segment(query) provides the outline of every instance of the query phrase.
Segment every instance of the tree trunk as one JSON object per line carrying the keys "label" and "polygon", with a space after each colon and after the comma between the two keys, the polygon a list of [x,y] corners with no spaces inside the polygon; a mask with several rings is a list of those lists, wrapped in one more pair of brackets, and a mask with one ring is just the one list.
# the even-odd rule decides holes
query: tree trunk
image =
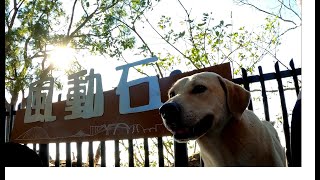
{"label": "tree trunk", "polygon": [[5,98],[5,107],[6,111],[10,111],[10,108],[11,106]]}
{"label": "tree trunk", "polygon": [[17,103],[18,99],[18,93],[13,93],[15,94],[10,94],[12,95],[11,100],[10,106],[11,106],[15,107]]}

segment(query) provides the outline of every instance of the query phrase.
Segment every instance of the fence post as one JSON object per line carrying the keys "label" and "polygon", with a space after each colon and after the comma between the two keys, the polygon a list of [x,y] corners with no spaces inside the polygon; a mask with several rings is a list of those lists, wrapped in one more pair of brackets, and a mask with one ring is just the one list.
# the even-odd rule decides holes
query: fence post
{"label": "fence post", "polygon": [[145,160],[144,165],[145,167],[149,167],[149,151],[148,142],[148,138],[144,138],[144,150]]}
{"label": "fence post", "polygon": [[[55,163],[55,167],[59,167],[60,165],[60,150],[59,143],[56,143],[56,154]],[[61,96],[63,95],[59,94],[58,97],[58,102],[62,101],[61,100]]]}
{"label": "fence post", "polygon": [[175,159],[174,164],[175,167],[188,167],[188,156],[187,143],[179,143],[175,141],[174,142],[174,155]]}
{"label": "fence post", "polygon": [[128,139],[128,153],[129,157],[128,155],[129,161],[129,167],[134,167],[134,160],[133,153],[134,155],[133,144],[133,140],[132,139]]}
{"label": "fence post", "polygon": [[36,143],[33,143],[33,151],[37,152]]}
{"label": "fence post", "polygon": [[7,142],[7,127],[6,129],[7,125],[7,113],[9,116],[9,112],[8,114],[7,110],[6,108],[4,112],[6,113],[0,113],[1,114],[0,116],[1,124],[3,131],[2,131],[4,134],[4,136],[1,136],[2,140],[0,140],[4,143]]}
{"label": "fence post", "polygon": [[101,146],[101,167],[106,167],[106,156],[105,145],[105,141],[102,141],[100,142]]}
{"label": "fence post", "polygon": [[114,143],[115,141],[115,167],[120,167],[120,159],[119,144],[119,140],[115,140]]}
{"label": "fence post", "polygon": [[40,144],[39,147],[39,155],[42,161],[44,167],[49,167],[49,148],[48,144]]}
{"label": "fence post", "polygon": [[[243,68],[240,69],[242,70],[243,84],[245,89],[250,92],[249,82],[248,79],[246,70]],[[253,107],[251,98],[250,96],[250,100],[248,108],[249,110],[253,110]]]}
{"label": "fence post", "polygon": [[72,166],[71,159],[71,146],[70,142],[67,142],[66,145],[66,167],[71,167]]}
{"label": "fence post", "polygon": [[157,140],[158,138],[158,153],[159,163],[159,167],[164,167],[164,162],[163,147],[163,142],[162,137],[158,137]]}
{"label": "fence post", "polygon": [[89,147],[88,145],[89,150],[88,148],[89,152],[88,150],[89,162],[89,167],[94,167],[94,163],[93,156],[94,155],[93,150],[93,142],[91,141],[89,141]]}
{"label": "fence post", "polygon": [[259,71],[259,78],[261,86],[262,92],[263,101],[264,109],[265,117],[266,121],[270,121],[269,112],[268,105],[268,101],[266,93],[265,82],[264,84],[265,78],[264,80],[262,68],[261,66],[258,67]]}
{"label": "fence post", "polygon": [[55,167],[59,167],[60,165],[60,156],[59,143],[56,143],[56,154],[55,163]]}
{"label": "fence post", "polygon": [[11,104],[10,115],[9,121],[8,126],[9,124],[8,131],[8,141],[10,141],[11,137],[11,132],[13,127],[14,121],[14,116],[16,112],[14,109],[14,106],[12,105]]}
{"label": "fence post", "polygon": [[77,149],[77,167],[82,167],[82,142],[78,142],[76,143]]}
{"label": "fence post", "polygon": [[276,77],[278,84],[279,93],[280,97],[282,110],[283,120],[283,127],[285,136],[286,146],[286,153],[288,164],[288,166],[291,166],[291,152],[290,137],[290,133],[288,121],[288,116],[285,99],[284,93],[283,86],[281,78],[280,70],[279,69],[279,65],[277,61],[275,64]]}
{"label": "fence post", "polygon": [[296,92],[297,96],[298,96],[300,89],[299,91],[299,86],[297,76],[296,70],[294,64],[293,60],[292,58],[289,64],[292,70],[291,71],[294,82]]}

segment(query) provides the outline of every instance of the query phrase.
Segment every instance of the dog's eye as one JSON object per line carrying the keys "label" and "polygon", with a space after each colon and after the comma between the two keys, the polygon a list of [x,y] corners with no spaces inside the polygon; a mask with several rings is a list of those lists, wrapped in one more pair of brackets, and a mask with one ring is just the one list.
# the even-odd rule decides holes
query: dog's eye
{"label": "dog's eye", "polygon": [[192,93],[193,94],[197,94],[205,92],[207,89],[205,86],[201,85],[196,85],[192,90],[191,94]]}
{"label": "dog's eye", "polygon": [[169,93],[169,98],[171,98],[175,96],[176,95],[174,91],[173,91]]}

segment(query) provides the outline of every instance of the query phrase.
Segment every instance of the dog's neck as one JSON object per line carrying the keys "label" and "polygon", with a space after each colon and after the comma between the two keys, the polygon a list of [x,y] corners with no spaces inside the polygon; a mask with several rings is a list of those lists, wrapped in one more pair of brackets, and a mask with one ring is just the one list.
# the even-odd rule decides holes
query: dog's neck
{"label": "dog's neck", "polygon": [[231,116],[227,121],[229,122],[224,126],[224,128],[217,131],[213,128],[204,135],[197,140],[198,145],[199,143],[201,155],[203,159],[205,166],[233,166],[238,164],[237,162],[238,160],[231,157],[235,157],[235,155],[232,151],[236,147],[243,146],[244,151],[245,149],[244,144],[241,143],[241,139],[250,134],[243,131],[237,130],[240,128],[247,129],[248,127],[245,121],[232,118]]}

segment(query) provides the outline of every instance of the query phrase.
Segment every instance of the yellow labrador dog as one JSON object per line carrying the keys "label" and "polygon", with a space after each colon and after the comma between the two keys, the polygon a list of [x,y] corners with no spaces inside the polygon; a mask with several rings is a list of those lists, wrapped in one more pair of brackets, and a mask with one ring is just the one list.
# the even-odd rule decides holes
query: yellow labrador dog
{"label": "yellow labrador dog", "polygon": [[185,77],[177,81],[168,92],[169,100],[161,106],[159,110],[162,118],[167,129],[172,132],[176,141],[181,142],[186,142],[189,140],[196,140],[200,147],[200,153],[205,166],[286,166],[285,152],[281,144],[277,133],[273,126],[267,121],[261,121],[252,111],[246,110],[250,99],[250,93],[240,86],[212,72],[203,72],[187,77]]}

